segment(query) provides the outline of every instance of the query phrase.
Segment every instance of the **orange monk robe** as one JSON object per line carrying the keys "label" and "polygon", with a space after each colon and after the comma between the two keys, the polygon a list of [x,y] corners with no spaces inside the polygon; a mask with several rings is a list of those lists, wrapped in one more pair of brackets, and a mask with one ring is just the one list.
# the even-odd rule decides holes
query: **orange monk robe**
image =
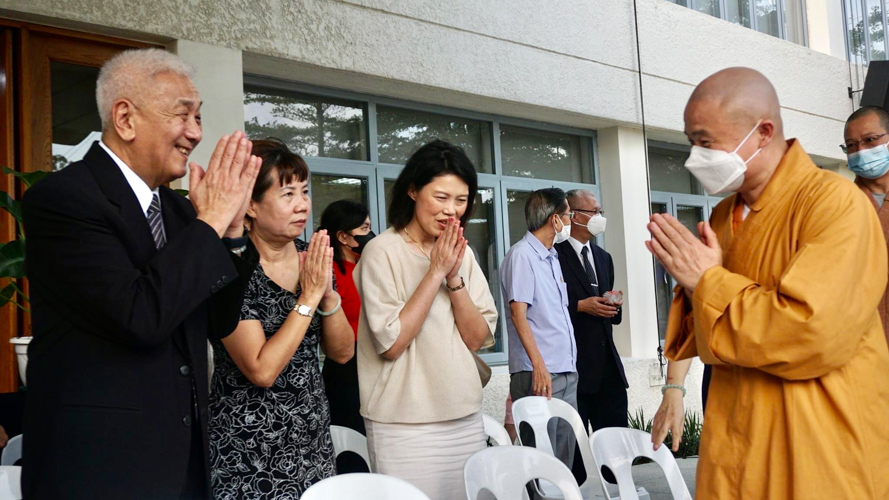
{"label": "orange monk robe", "polygon": [[714,208],[711,223],[723,250],[724,264],[708,270],[697,285],[691,302],[679,290],[671,306],[667,331],[667,356],[674,360],[697,356],[713,367],[697,472],[697,499],[889,499],[889,354],[877,308],[887,284],[887,247],[875,212],[857,186],[833,173],[818,169],[793,139],[773,177],[736,232],[732,230],[732,210],[741,197],[733,194]]}
{"label": "orange monk robe", "polygon": [[[861,182],[860,178],[856,177],[856,183],[869,198],[873,207],[876,209],[887,244],[889,247],[889,203],[884,202],[882,206],[878,206],[876,200],[869,190]],[[883,326],[887,342],[889,342],[889,288],[887,288],[878,308]]]}

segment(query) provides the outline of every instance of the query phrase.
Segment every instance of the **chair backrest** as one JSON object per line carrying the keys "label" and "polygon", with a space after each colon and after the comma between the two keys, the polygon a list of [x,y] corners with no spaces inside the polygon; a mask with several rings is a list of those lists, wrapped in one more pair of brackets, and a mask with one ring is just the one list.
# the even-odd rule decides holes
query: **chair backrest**
{"label": "chair backrest", "polygon": [[363,500],[388,500],[392,499],[407,500],[431,500],[420,489],[405,481],[391,476],[369,473],[352,473],[330,477],[315,484],[305,491],[300,500],[346,500],[359,498]]}
{"label": "chair backrest", "polygon": [[348,451],[356,453],[363,459],[370,470],[370,462],[366,437],[353,429],[341,426],[331,425],[330,430],[335,451],[337,456],[342,453]]}
{"label": "chair backrest", "polygon": [[16,462],[22,458],[22,435],[20,434],[9,439],[0,456],[0,466],[10,466],[15,465]]}
{"label": "chair backrest", "polygon": [[22,498],[21,485],[21,466],[0,466],[0,499],[7,500],[18,500]]}
{"label": "chair backrest", "polygon": [[478,500],[480,491],[487,490],[500,500],[522,499],[526,483],[536,479],[544,479],[556,485],[562,493],[564,500],[584,500],[571,472],[561,461],[534,448],[517,446],[497,446],[482,450],[474,454],[464,463],[464,477],[468,500]]}
{"label": "chair backrest", "polygon": [[[665,445],[654,451],[650,434],[640,430],[624,428],[606,428],[594,432],[590,439],[590,446],[597,466],[608,466],[618,481],[620,500],[638,500],[636,488],[633,481],[631,468],[635,457],[646,457],[657,463],[663,470],[674,499],[692,500],[680,470],[672,454]],[[606,498],[617,498],[609,495],[605,481],[600,479]]]}
{"label": "chair backrest", "polygon": [[501,446],[505,446],[513,444],[506,429],[492,417],[486,414],[483,414],[483,421],[485,434],[493,440],[496,445]]}
{"label": "chair backrest", "polygon": [[[513,417],[518,431],[522,422],[526,423],[534,430],[535,444],[536,448],[554,457],[554,449],[549,437],[547,426],[550,420],[555,417],[564,419],[573,429],[581,454],[582,462],[589,478],[597,479],[599,475],[590,448],[582,444],[588,442],[588,436],[583,423],[577,411],[567,403],[558,399],[549,399],[537,396],[522,397],[513,403]],[[522,437],[519,431],[519,442]]]}

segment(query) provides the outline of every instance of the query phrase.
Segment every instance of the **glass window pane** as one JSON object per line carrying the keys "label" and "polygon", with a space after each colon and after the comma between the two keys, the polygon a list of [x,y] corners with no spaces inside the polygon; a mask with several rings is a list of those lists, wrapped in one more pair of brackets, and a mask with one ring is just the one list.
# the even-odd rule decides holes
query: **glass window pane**
{"label": "glass window pane", "polygon": [[368,197],[368,178],[320,174],[312,174],[310,178],[311,188],[313,220],[314,228],[319,228],[321,215],[328,205],[339,200],[346,199],[360,203],[369,208]]}
{"label": "glass window pane", "polygon": [[676,205],[676,218],[695,235],[698,236],[697,225],[698,223],[704,220],[703,215],[703,207]]}
{"label": "glass window pane", "polygon": [[524,211],[525,205],[531,192],[523,191],[517,191],[507,190],[507,203],[509,230],[509,241],[511,246],[523,238],[527,230],[527,226]]}
{"label": "glass window pane", "polygon": [[[670,277],[666,272],[662,265],[655,260],[656,300],[659,338],[664,340],[667,324],[667,320],[672,299],[672,285]],[[667,213],[667,205],[663,203],[652,203],[651,206],[652,213]]]}
{"label": "glass window pane", "polygon": [[777,4],[777,0],[754,0],[754,13],[756,20],[756,29],[763,33],[769,34],[776,37],[780,36],[778,11]]}
{"label": "glass window pane", "polygon": [[689,153],[666,149],[661,149],[649,147],[649,161],[651,190],[656,191],[687,194],[702,194],[700,185],[684,165]]}
{"label": "glass window pane", "polygon": [[423,145],[437,138],[462,147],[479,172],[492,174],[492,150],[490,126],[487,122],[391,107],[377,106],[378,149],[380,162],[403,165],[414,151]]}
{"label": "glass window pane", "polygon": [[52,124],[52,157],[54,170],[59,170],[71,163],[82,159],[93,143],[101,139],[101,121],[98,111],[95,97],[98,68],[55,62],[50,62],[51,82]]}
{"label": "glass window pane", "polygon": [[292,92],[246,86],[244,96],[245,131],[251,139],[277,138],[283,141],[295,152],[303,156],[328,157],[355,160],[368,160],[366,121],[363,103],[308,95]]}
{"label": "glass window pane", "polygon": [[844,2],[847,32],[850,61],[860,64],[867,64],[864,34],[864,22],[860,2],[856,0],[848,0]]}
{"label": "glass window pane", "polygon": [[726,0],[726,19],[730,22],[744,26],[749,28],[751,25],[750,21],[749,0]]}
{"label": "glass window pane", "polygon": [[500,136],[504,175],[571,182],[593,183],[592,140],[587,137],[501,125]]}
{"label": "glass window pane", "polygon": [[[393,191],[396,180],[394,179],[385,179],[384,182],[385,209],[388,218],[388,212]],[[385,223],[387,228],[391,227],[387,220]]]}
{"label": "glass window pane", "polygon": [[[500,288],[496,249],[496,222],[494,200],[494,190],[490,188],[480,188],[474,202],[473,216],[469,219],[463,234],[468,239],[470,247],[474,254],[488,281],[495,303],[499,303]],[[495,344],[492,348],[479,352],[502,352],[502,340],[499,325],[495,333]]]}
{"label": "glass window pane", "polygon": [[870,56],[869,60],[873,61],[886,59],[885,40],[883,22],[883,14],[881,4],[881,0],[867,0],[867,17],[868,33],[870,41]]}
{"label": "glass window pane", "polygon": [[715,17],[720,17],[719,6],[719,0],[695,0],[695,10],[708,14]]}
{"label": "glass window pane", "polygon": [[667,0],[668,2],[683,6],[687,7],[687,0]]}

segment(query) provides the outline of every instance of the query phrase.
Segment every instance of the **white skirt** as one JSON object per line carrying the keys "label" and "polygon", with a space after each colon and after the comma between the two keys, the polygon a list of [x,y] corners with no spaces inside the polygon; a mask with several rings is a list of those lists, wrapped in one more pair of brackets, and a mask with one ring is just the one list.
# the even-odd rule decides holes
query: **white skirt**
{"label": "white skirt", "polygon": [[365,419],[369,455],[372,471],[400,478],[416,486],[433,500],[462,500],[466,498],[463,470],[465,461],[473,454],[485,448],[486,442],[481,411],[452,421],[417,424],[383,423]]}

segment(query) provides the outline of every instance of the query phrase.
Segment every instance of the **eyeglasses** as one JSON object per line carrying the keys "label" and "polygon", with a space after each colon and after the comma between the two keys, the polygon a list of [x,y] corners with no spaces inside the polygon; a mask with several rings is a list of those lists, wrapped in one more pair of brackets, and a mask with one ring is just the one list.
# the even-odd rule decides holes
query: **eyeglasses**
{"label": "eyeglasses", "polygon": [[589,216],[592,217],[596,217],[594,216],[600,215],[604,216],[605,214],[604,210],[587,210],[575,209],[575,212],[579,212]]}
{"label": "eyeglasses", "polygon": [[889,134],[883,133],[885,134],[874,135],[866,137],[858,141],[849,141],[839,146],[844,153],[848,154],[856,152],[860,150],[862,145],[865,149],[869,149],[876,146],[878,141],[883,137]]}

